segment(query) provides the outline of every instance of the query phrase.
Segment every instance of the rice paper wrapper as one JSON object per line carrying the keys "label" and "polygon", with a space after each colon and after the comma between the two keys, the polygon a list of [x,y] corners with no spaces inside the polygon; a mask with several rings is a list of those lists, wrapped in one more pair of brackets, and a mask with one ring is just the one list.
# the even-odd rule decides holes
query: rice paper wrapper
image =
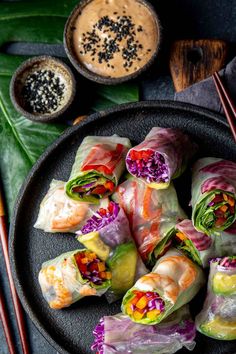
{"label": "rice paper wrapper", "polygon": [[[70,198],[68,198],[65,192],[65,182],[56,180],[53,179],[51,183],[48,191],[41,203],[39,213],[35,224],[34,225],[35,228],[40,229],[44,231],[53,233],[58,232],[73,232],[77,230],[84,224],[84,219],[92,216],[98,207],[94,205],[86,203],[81,203]],[[108,199],[100,201],[102,206],[108,206]]]}
{"label": "rice paper wrapper", "polygon": [[210,266],[210,272],[208,282],[207,296],[204,303],[203,308],[196,318],[196,324],[198,331],[210,337],[221,340],[236,340],[236,257],[226,257],[224,258],[217,258],[211,261]]}
{"label": "rice paper wrapper", "polygon": [[177,129],[156,127],[153,127],[143,142],[129,150],[126,159],[126,165],[127,169],[133,176],[138,178],[153,188],[160,189],[167,188],[169,185],[172,179],[180,176],[186,168],[188,162],[197,150],[197,146],[190,139],[188,135]]}
{"label": "rice paper wrapper", "polygon": [[102,285],[96,285],[87,279],[83,278],[74,257],[77,253],[85,251],[80,249],[79,249],[65,253],[51,260],[44,263],[43,264],[38,277],[39,282],[43,296],[51,308],[56,309],[61,309],[69,306],[86,296],[101,296],[108,290],[111,284],[111,280],[104,281]]}
{"label": "rice paper wrapper", "polygon": [[203,233],[196,230],[193,225],[191,220],[186,219],[175,225],[174,236],[173,238],[175,247],[182,251],[190,258],[195,262],[202,267],[209,267],[209,260],[217,255],[214,236],[211,237]]}
{"label": "rice paper wrapper", "polygon": [[190,258],[199,265],[204,268],[209,267],[211,258],[227,256],[232,254],[236,254],[236,224],[234,223],[229,229],[219,232],[219,234],[209,236],[203,233],[196,230],[192,224],[191,220],[186,219],[177,224],[175,228],[173,239],[173,243],[175,247],[182,251]]}
{"label": "rice paper wrapper", "polygon": [[[216,234],[230,227],[234,222],[236,218],[235,206],[236,192],[236,163],[218,158],[211,157],[207,157],[198,160],[193,167],[192,186],[192,198],[191,203],[193,208],[192,219],[193,224],[196,229],[209,235]],[[222,202],[213,201],[218,194],[223,193],[225,198],[229,198],[229,203],[224,198]],[[219,209],[218,206],[220,207],[226,205],[227,209],[226,214]],[[221,224],[222,217],[228,214],[231,214],[225,217],[225,221]]]}
{"label": "rice paper wrapper", "polygon": [[159,323],[168,316],[175,311],[192,300],[193,298],[198,292],[204,283],[204,275],[202,270],[181,252],[175,249],[170,249],[167,253],[158,260],[151,273],[147,274],[140,278],[130,290],[125,295],[122,302],[122,311],[124,314],[128,314],[129,305],[132,301],[134,297],[134,291],[140,291],[145,293],[150,292],[156,292],[164,303],[164,307],[160,313],[155,318],[151,319],[146,315],[139,320],[136,320],[133,315],[129,315],[132,321],[139,323],[151,325]]}
{"label": "rice paper wrapper", "polygon": [[229,228],[220,232],[218,236],[217,234],[214,239],[214,248],[215,252],[214,257],[221,257],[233,255],[236,255],[236,223],[235,223]]}
{"label": "rice paper wrapper", "polygon": [[[120,177],[125,169],[125,158],[129,148],[132,146],[129,139],[114,135],[109,137],[99,136],[88,136],[84,138],[77,152],[69,180],[66,185],[66,192],[69,197],[76,200],[85,202],[98,203],[98,199],[113,193],[112,187],[105,192],[95,192],[95,187],[106,186],[107,181],[111,181],[116,187]],[[74,188],[82,186],[83,192],[75,192]],[[93,187],[94,192],[90,193]]]}
{"label": "rice paper wrapper", "polygon": [[[128,289],[132,287],[135,281],[141,276],[147,273],[148,271],[142,261],[130,232],[129,222],[122,208],[116,205],[116,214],[114,218],[111,217],[111,222],[108,218],[107,225],[104,221],[104,226],[100,225],[96,231],[93,231],[87,234],[82,234],[80,230],[76,239],[86,247],[93,251],[103,260],[107,263],[112,273],[111,289],[106,293],[106,297],[109,303],[113,302],[122,297]],[[84,229],[89,231],[89,227],[85,225]],[[94,225],[92,222],[91,226],[92,230]]]}
{"label": "rice paper wrapper", "polygon": [[153,266],[155,264],[156,260],[165,250],[169,245],[171,241],[172,233],[176,223],[186,218],[186,216],[179,204],[176,192],[173,184],[170,184],[169,188],[164,190],[158,190],[148,187],[147,185],[135,178],[130,178],[117,187],[116,193],[115,193],[112,198],[119,203],[124,210],[129,220],[132,235],[136,243],[139,252],[145,264]]}
{"label": "rice paper wrapper", "polygon": [[113,316],[104,316],[104,317],[94,331],[95,341],[91,349],[96,351],[99,354],[122,353],[128,353],[139,354],[143,353],[156,354],[173,354],[183,347],[187,348],[189,350],[193,350],[196,344],[194,340],[195,339],[196,331],[195,325],[191,318],[189,311],[188,306],[184,306],[158,325],[147,326],[135,323],[130,320],[128,316],[122,314],[118,314]]}

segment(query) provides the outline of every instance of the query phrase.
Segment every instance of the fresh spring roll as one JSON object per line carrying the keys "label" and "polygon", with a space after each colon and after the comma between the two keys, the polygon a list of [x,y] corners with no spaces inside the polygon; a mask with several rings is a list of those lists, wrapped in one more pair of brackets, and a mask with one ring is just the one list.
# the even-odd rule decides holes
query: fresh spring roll
{"label": "fresh spring roll", "polygon": [[[65,192],[65,182],[56,180],[52,180],[50,187],[48,191],[40,204],[40,208],[36,223],[35,223],[34,227],[38,229],[44,230],[46,232],[73,232],[83,225],[85,218],[92,216],[95,211],[98,207],[95,205],[75,201],[67,196]],[[106,207],[109,203],[108,198],[101,200],[100,206]]]}
{"label": "fresh spring roll", "polygon": [[236,218],[235,204],[236,194],[236,163],[218,158],[210,157],[198,159],[193,168],[192,189],[192,199],[191,203],[193,208],[192,218],[193,224],[196,229],[209,235],[226,229],[232,225]]}
{"label": "fresh spring roll", "polygon": [[208,267],[210,258],[214,258],[216,254],[214,242],[214,239],[207,235],[203,233],[198,231],[194,228],[191,220],[186,219],[175,225],[175,231],[174,229],[173,243],[175,247],[182,251],[190,258],[195,262],[202,267]]}
{"label": "fresh spring roll", "polygon": [[163,189],[168,187],[172,179],[180,176],[186,168],[188,162],[196,151],[196,146],[186,134],[177,129],[153,127],[143,142],[129,150],[126,159],[126,166],[129,173],[138,178],[149,185],[150,188]]}
{"label": "fresh spring roll", "polygon": [[177,195],[173,184],[170,184],[169,188],[164,190],[158,190],[148,187],[147,185],[135,178],[130,178],[117,187],[116,193],[113,195],[113,199],[119,203],[124,210],[129,220],[131,231],[138,248],[138,250],[145,264],[153,266],[155,264],[156,260],[169,246],[171,241],[172,233],[176,223],[186,218],[185,214],[179,205]]}
{"label": "fresh spring roll", "polygon": [[188,303],[197,293],[203,284],[204,282],[204,275],[202,270],[182,253],[175,249],[171,249],[162,257],[158,260],[151,273],[147,274],[140,278],[130,290],[125,295],[122,302],[122,312],[130,317],[132,321],[143,324],[150,325],[159,323],[165,318],[182,306]]}
{"label": "fresh spring roll", "polygon": [[117,185],[120,177],[125,169],[125,158],[128,150],[131,146],[129,139],[114,135],[109,137],[97,136],[88,136],[84,138],[77,152],[69,180],[66,185],[66,192],[69,197],[75,200],[97,204],[100,199],[112,193]]}
{"label": "fresh spring roll", "polygon": [[188,307],[187,305],[181,308],[160,324],[148,326],[135,323],[130,320],[128,316],[122,314],[118,314],[113,316],[104,316],[100,321],[93,332],[95,340],[91,348],[93,350],[98,354],[125,353],[169,354],[173,354],[183,347],[187,348],[189,350],[193,350],[196,344],[194,340],[196,335],[196,330],[195,325],[191,318]]}
{"label": "fresh spring roll", "polygon": [[42,293],[49,306],[54,309],[61,309],[69,306],[84,297],[93,295],[100,296],[104,294],[109,288],[111,284],[111,273],[105,263],[92,251],[84,249],[80,249],[65,253],[50,261],[43,263],[42,267],[39,274],[39,283],[41,287]]}
{"label": "fresh spring roll", "polygon": [[101,259],[107,263],[112,274],[112,279],[111,288],[106,294],[108,301],[112,302],[123,296],[127,290],[131,288],[137,279],[148,272],[139,255],[135,244],[130,233],[129,222],[122,208],[115,202],[110,202],[109,207],[99,209],[92,217],[88,219],[80,231],[77,232],[77,240],[89,249],[95,252]]}
{"label": "fresh spring roll", "polygon": [[236,256],[232,257],[217,258],[210,261],[210,272],[208,282],[208,287],[207,296],[203,306],[203,308],[196,318],[197,329],[202,333],[210,337],[221,340],[236,340]]}

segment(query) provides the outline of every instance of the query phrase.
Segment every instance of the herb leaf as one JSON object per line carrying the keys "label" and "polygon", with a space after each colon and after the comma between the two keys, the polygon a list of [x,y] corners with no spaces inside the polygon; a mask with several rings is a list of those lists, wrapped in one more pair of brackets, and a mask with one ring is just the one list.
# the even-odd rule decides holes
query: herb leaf
{"label": "herb leaf", "polygon": [[[43,124],[31,122],[16,112],[11,102],[9,92],[9,85],[12,76],[17,67],[28,57],[8,55],[0,52],[0,173],[6,198],[9,216],[11,216],[13,208],[19,189],[29,170],[43,152],[63,131],[66,127],[65,125],[51,124]],[[0,3],[0,47],[9,42],[26,42],[37,43],[58,44],[62,44],[64,26],[67,19],[74,6],[78,3],[78,0],[58,0],[54,3],[47,0],[41,0],[39,1],[27,1],[5,2]],[[113,88],[99,87],[96,91],[96,97],[92,109],[97,110],[103,109],[111,106],[117,103],[120,103],[138,100],[138,91],[136,86],[123,85],[119,90],[119,86]]]}

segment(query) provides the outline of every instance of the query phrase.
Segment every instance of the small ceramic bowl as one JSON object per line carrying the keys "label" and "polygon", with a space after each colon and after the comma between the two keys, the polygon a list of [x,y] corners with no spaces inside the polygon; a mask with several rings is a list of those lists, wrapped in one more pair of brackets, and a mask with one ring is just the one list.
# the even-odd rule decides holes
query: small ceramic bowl
{"label": "small ceramic bowl", "polygon": [[82,75],[88,79],[94,81],[98,83],[110,85],[117,84],[130,80],[135,78],[142,73],[151,65],[158,54],[161,40],[161,27],[159,19],[152,5],[148,1],[144,0],[133,0],[142,4],[147,7],[151,14],[154,20],[156,28],[157,34],[157,44],[151,57],[144,65],[137,70],[130,74],[123,76],[119,77],[105,76],[100,75],[88,69],[79,59],[75,52],[73,41],[73,33],[75,29],[75,25],[78,15],[80,15],[85,7],[94,0],[82,0],[74,9],[68,19],[65,26],[64,33],[64,45],[66,53],[69,59],[77,71]]}
{"label": "small ceramic bowl", "polygon": [[[12,102],[16,110],[24,116],[29,119],[33,121],[42,122],[52,122],[60,119],[64,113],[68,110],[72,103],[75,95],[76,88],[76,84],[74,76],[72,72],[68,66],[60,60],[56,58],[49,56],[39,56],[27,60],[17,69],[13,76],[11,80],[10,87],[10,94]],[[25,86],[26,79],[35,72],[41,70],[49,70],[55,74],[60,80],[64,85],[64,91],[63,97],[55,110],[51,112],[45,113],[39,113],[29,109],[29,105],[27,104],[23,94],[23,90]]]}

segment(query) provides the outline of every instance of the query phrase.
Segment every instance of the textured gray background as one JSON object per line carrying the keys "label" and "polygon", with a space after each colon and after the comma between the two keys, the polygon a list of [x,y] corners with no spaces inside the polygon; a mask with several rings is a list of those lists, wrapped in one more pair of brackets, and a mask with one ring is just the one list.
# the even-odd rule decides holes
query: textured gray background
{"label": "textured gray background", "polygon": [[[160,16],[163,28],[163,43],[161,52],[156,62],[146,75],[139,82],[141,89],[141,99],[173,99],[174,90],[168,69],[168,57],[169,43],[174,39],[197,38],[219,38],[229,41],[231,50],[229,55],[229,59],[236,54],[235,46],[236,40],[236,0],[164,0],[156,1],[152,1]],[[27,319],[27,324],[31,349],[34,354],[55,354],[56,352],[44,339],[35,328],[31,321]],[[14,325],[13,331],[16,333],[13,311],[10,301],[10,294],[5,274],[5,267],[2,255],[0,249],[0,282],[5,294],[5,298],[9,299],[8,303],[8,307],[12,322]],[[7,354],[8,352],[2,328],[0,325],[0,354]],[[18,336],[16,334],[16,342],[20,353],[20,344]],[[40,54],[45,51],[42,47],[37,54]],[[13,51],[20,50],[14,47],[8,49]],[[57,53],[63,53],[63,50],[57,48]],[[28,51],[28,47],[23,47],[22,51]]]}

